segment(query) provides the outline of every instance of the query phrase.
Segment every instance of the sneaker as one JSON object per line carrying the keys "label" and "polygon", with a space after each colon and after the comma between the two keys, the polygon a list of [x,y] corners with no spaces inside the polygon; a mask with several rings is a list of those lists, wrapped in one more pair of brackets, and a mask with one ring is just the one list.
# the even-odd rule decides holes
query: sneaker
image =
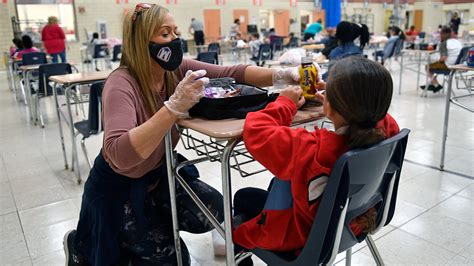
{"label": "sneaker", "polygon": [[253,264],[253,262],[251,258],[252,254],[251,252],[242,251],[238,253],[237,253],[234,258],[235,260],[235,264],[241,266],[252,266]]}
{"label": "sneaker", "polygon": [[439,85],[433,88],[433,92],[436,93],[444,88],[442,87],[444,86]]}
{"label": "sneaker", "polygon": [[421,90],[425,90],[426,86],[427,85],[422,85],[420,86]]}
{"label": "sneaker", "polygon": [[65,252],[66,262],[66,266],[72,266],[89,265],[85,261],[77,252],[74,246],[74,241],[76,233],[76,230],[70,230],[65,234],[63,242],[63,247]]}

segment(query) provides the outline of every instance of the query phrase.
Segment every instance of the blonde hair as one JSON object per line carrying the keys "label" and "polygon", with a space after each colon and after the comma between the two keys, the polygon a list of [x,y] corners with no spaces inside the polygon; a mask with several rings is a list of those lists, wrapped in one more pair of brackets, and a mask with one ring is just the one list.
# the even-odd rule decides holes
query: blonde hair
{"label": "blonde hair", "polygon": [[58,22],[58,18],[54,16],[50,16],[49,18],[48,16],[48,24],[50,25],[57,24]]}
{"label": "blonde hair", "polygon": [[[130,12],[125,16],[123,27],[123,40],[122,55],[120,63],[120,68],[125,68],[136,80],[139,86],[147,112],[152,115],[158,111],[157,97],[152,85],[155,83],[156,79],[152,71],[152,66],[153,62],[148,49],[149,43],[154,34],[157,32],[163,23],[166,15],[169,11],[165,8],[153,3],[150,9],[141,10],[134,22],[132,19],[134,12]],[[174,72],[169,71],[165,71],[164,81],[164,85],[168,96],[173,93],[177,82],[177,78]]]}

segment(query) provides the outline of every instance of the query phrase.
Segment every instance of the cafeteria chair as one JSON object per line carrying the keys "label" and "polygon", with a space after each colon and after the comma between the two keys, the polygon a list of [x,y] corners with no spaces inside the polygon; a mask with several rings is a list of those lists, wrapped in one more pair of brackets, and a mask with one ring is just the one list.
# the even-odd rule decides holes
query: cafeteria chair
{"label": "cafeteria chair", "polygon": [[116,62],[121,60],[122,49],[122,45],[115,45],[113,48],[112,62]]}
{"label": "cafeteria chair", "polygon": [[[463,47],[460,51],[454,65],[460,64],[466,61],[468,53],[471,47],[472,46],[466,46],[468,47]],[[444,90],[445,84],[449,77],[449,75],[451,71],[449,70],[430,70],[430,71],[434,76],[435,77],[439,75],[443,75],[443,84],[442,82],[443,92]],[[456,77],[457,85],[458,89],[459,88],[458,81],[464,77],[461,75],[459,75],[457,79]]]}
{"label": "cafeteria chair", "polygon": [[[297,257],[294,252],[289,253],[275,252],[257,248],[249,250],[269,265],[332,265],[338,253],[346,251],[346,265],[350,265],[352,247],[365,240],[371,252],[377,265],[383,265],[383,260],[375,245],[372,235],[383,227],[389,224],[394,214],[399,181],[410,130],[404,128],[400,133],[393,137],[367,148],[350,150],[341,156],[336,162],[329,177],[324,177],[327,181],[312,227],[305,245]],[[376,229],[370,233],[365,233],[355,236],[350,228],[350,222],[356,217],[373,207],[377,208]],[[271,197],[272,190],[268,196]]]}
{"label": "cafeteria chair", "polygon": [[217,52],[213,51],[209,52],[202,52],[198,54],[197,59],[199,61],[211,64],[214,64],[218,65],[219,63],[218,56]]}
{"label": "cafeteria chair", "polygon": [[251,58],[251,60],[255,62],[257,66],[262,66],[264,65],[266,61],[271,60],[273,56],[272,50],[272,46],[269,44],[262,44],[259,46],[259,50],[258,55],[256,58]]}
{"label": "cafeteria chair", "polygon": [[39,76],[39,80],[37,88],[33,86],[32,90],[34,94],[34,107],[35,111],[34,124],[36,125],[39,119],[42,129],[45,126],[43,116],[41,110],[40,103],[40,99],[54,95],[53,91],[53,87],[49,79],[51,76],[68,74],[72,74],[72,66],[67,63],[59,63],[55,64],[44,64],[40,65],[38,70]]}
{"label": "cafeteria chair", "polygon": [[220,47],[219,43],[215,42],[211,43],[208,46],[208,52],[217,52],[217,54],[220,54]]}
{"label": "cafeteria chair", "polygon": [[100,59],[103,63],[103,67],[104,66],[104,62],[107,63],[107,67],[111,69],[110,57],[110,53],[107,44],[95,44],[94,47],[94,53],[92,57],[92,63],[95,70],[99,71],[97,64]]}
{"label": "cafeteria chair", "polygon": [[101,81],[92,84],[90,88],[89,95],[89,106],[88,119],[74,123],[74,127],[76,130],[76,138],[79,134],[82,135],[81,143],[81,147],[83,151],[85,158],[89,168],[92,168],[92,163],[88,155],[87,149],[85,144],[85,140],[91,136],[100,134],[103,130],[102,122],[101,117],[102,108],[102,104],[101,100],[103,87],[105,82]]}
{"label": "cafeteria chair", "polygon": [[[35,65],[46,64],[47,62],[47,58],[46,53],[40,52],[34,52],[32,53],[27,53],[22,56],[22,59],[21,64],[16,65],[19,66],[17,67],[24,65]],[[20,75],[23,72],[20,71],[16,72],[21,76],[20,83],[20,87],[23,98],[24,97],[26,103],[27,96],[26,98],[26,91],[25,89],[26,82],[24,79],[23,75]],[[37,72],[33,72],[30,78],[31,78],[30,81],[34,81],[33,82],[38,80],[38,74]],[[33,92],[28,92],[31,93]]]}

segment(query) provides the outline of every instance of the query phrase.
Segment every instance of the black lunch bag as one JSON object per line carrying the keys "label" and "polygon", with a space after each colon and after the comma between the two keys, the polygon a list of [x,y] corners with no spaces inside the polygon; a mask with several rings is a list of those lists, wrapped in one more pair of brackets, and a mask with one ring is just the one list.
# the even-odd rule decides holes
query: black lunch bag
{"label": "black lunch bag", "polygon": [[215,120],[231,118],[235,118],[242,119],[246,117],[247,113],[257,111],[263,109],[270,103],[276,100],[279,94],[268,94],[268,91],[262,89],[251,85],[236,83],[234,79],[230,78],[220,78],[218,79],[211,79],[207,87],[220,87],[233,90],[240,90],[240,94],[236,96],[223,98],[211,98],[203,97],[189,112],[192,117],[202,117],[211,120]]}

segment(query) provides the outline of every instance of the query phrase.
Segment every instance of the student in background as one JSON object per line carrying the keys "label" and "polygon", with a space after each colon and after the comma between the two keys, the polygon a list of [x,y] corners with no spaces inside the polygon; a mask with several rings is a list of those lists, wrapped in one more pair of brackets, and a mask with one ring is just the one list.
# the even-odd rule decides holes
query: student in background
{"label": "student in background", "polygon": [[10,47],[10,57],[13,57],[15,53],[19,52],[20,51],[24,48],[23,45],[22,40],[19,38],[14,38],[12,41],[12,43],[15,45]]}
{"label": "student in background", "polygon": [[189,27],[189,33],[193,35],[196,45],[204,45],[205,41],[204,31],[204,27],[202,22],[193,18],[191,19],[191,23]]}
{"label": "student in background", "polygon": [[[365,24],[357,24],[345,21],[341,21],[337,26],[335,35],[338,41],[338,47],[335,48],[330,52],[329,57],[330,60],[337,60],[348,56],[357,55],[362,55],[362,50],[369,41],[370,37],[369,33],[368,28]],[[360,44],[358,47],[353,41],[358,38]]]}
{"label": "student in background", "polygon": [[48,54],[52,56],[52,63],[58,63],[58,57],[60,57],[62,63],[66,63],[66,49],[65,40],[66,38],[64,32],[58,24],[58,20],[56,16],[52,16],[48,18],[48,23],[43,29],[41,34],[43,43],[46,50]]}
{"label": "student in background", "polygon": [[416,30],[414,25],[412,25],[409,30],[405,32],[406,36],[406,39],[409,41],[413,41],[417,38],[415,37],[418,36],[419,32],[417,31]]}
{"label": "student in background", "polygon": [[403,33],[400,28],[396,26],[392,26],[390,31],[391,35],[387,42],[386,43],[383,50],[377,51],[376,51],[375,55],[375,59],[377,62],[380,57],[381,61],[381,64],[384,64],[385,60],[392,56],[394,52],[394,49],[396,49],[395,45],[396,45],[398,40],[405,37],[403,37]]}
{"label": "student in background", "polygon": [[459,25],[461,24],[461,20],[457,12],[455,12],[454,11],[453,16],[450,21],[450,26],[454,34],[457,36],[458,34]]}
{"label": "student in background", "polygon": [[260,37],[259,33],[255,32],[251,34],[249,44],[250,52],[253,60],[258,58],[260,45],[263,43],[260,39]]}
{"label": "student in background", "polygon": [[332,27],[328,27],[327,30],[328,36],[320,41],[325,45],[325,46],[323,50],[320,52],[327,58],[328,58],[331,51],[337,47],[338,47],[338,40],[336,37],[336,29]]}
{"label": "student in background", "polygon": [[33,43],[31,37],[27,35],[23,35],[21,41],[22,42],[24,49],[18,51],[14,54],[14,58],[18,59],[16,60],[21,60],[23,55],[28,53],[39,52],[41,51],[38,48],[34,47],[33,48]]}
{"label": "student in background", "polygon": [[237,34],[241,34],[240,29],[240,21],[239,19],[235,19],[233,24],[232,25],[230,29],[230,33],[229,35],[231,40],[234,40]]}
{"label": "student in background", "polygon": [[448,66],[454,64],[463,46],[462,46],[461,42],[452,36],[452,29],[448,27],[444,27],[441,32],[441,42],[439,48],[440,57],[438,61],[431,64],[427,66],[427,74],[430,78],[430,83],[422,86],[421,87],[423,90],[427,88],[435,93],[443,88],[438,82],[435,76],[434,77],[430,70],[449,70]]}
{"label": "student in background", "polygon": [[[237,191],[234,197],[234,223],[236,227],[233,233],[236,252],[236,263],[240,266],[254,265],[246,250],[258,248],[279,252],[288,252],[296,255],[304,246],[312,226],[323,193],[334,164],[340,156],[349,150],[373,145],[398,133],[399,127],[393,118],[387,113],[392,99],[393,87],[391,75],[384,67],[377,63],[361,57],[350,57],[338,61],[333,67],[327,84],[320,82],[322,89],[325,84],[326,96],[318,94],[317,99],[322,101],[325,116],[334,123],[335,131],[316,128],[313,132],[302,128],[290,128],[291,123],[297,111],[305,102],[300,87],[291,87],[281,91],[277,100],[261,111],[250,113],[246,117],[243,134],[244,143],[249,153],[275,176],[268,190],[249,187]],[[375,230],[377,216],[381,213],[377,206],[369,206],[369,210],[351,221],[349,225],[356,236]]]}
{"label": "student in background", "polygon": [[306,41],[310,39],[314,38],[314,36],[323,30],[322,21],[321,19],[318,19],[317,22],[310,24],[304,31],[304,35],[303,40]]}

